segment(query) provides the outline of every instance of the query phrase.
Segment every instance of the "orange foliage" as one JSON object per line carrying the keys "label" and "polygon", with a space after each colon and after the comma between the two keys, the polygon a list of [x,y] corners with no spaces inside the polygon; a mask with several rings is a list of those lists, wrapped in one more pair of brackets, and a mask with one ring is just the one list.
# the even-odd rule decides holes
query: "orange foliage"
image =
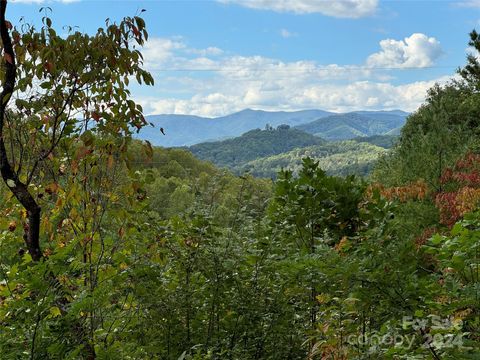
{"label": "orange foliage", "polygon": [[449,187],[451,191],[442,191],[438,193],[435,198],[435,203],[440,212],[440,219],[441,223],[450,227],[467,213],[476,210],[480,204],[480,154],[468,153],[461,159],[457,161],[454,167],[445,169],[440,180],[442,186]]}
{"label": "orange foliage", "polygon": [[406,202],[410,200],[422,200],[426,198],[428,191],[428,187],[426,183],[422,180],[417,180],[417,181],[404,186],[386,188],[381,184],[374,184],[370,186],[367,190],[367,196],[369,196],[376,190],[380,192],[381,196],[389,200],[398,200],[401,202]]}
{"label": "orange foliage", "polygon": [[345,235],[344,237],[342,237],[341,241],[334,246],[335,250],[339,253],[343,253],[344,248],[348,246],[349,242],[348,243],[348,239]]}

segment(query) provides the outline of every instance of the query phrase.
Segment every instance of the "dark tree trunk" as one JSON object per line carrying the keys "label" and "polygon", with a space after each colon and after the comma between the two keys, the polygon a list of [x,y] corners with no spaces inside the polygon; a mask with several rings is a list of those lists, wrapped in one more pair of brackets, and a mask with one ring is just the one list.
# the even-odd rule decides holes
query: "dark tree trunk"
{"label": "dark tree trunk", "polygon": [[9,161],[5,145],[4,134],[4,129],[7,104],[14,90],[16,78],[16,72],[15,57],[5,15],[7,4],[7,0],[0,0],[0,35],[3,46],[3,54],[5,62],[4,75],[4,84],[3,89],[0,95],[0,174],[10,190],[27,212],[28,223],[25,227],[25,235],[24,237],[27,248],[33,260],[38,261],[42,256],[39,241],[41,209],[33,197],[30,193],[26,184],[22,183],[13,169]]}

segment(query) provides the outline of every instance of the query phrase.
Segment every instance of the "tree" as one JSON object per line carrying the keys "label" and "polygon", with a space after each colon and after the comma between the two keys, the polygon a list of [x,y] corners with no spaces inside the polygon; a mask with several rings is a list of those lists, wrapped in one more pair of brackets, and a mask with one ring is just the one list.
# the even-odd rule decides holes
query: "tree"
{"label": "tree", "polygon": [[[427,182],[436,190],[442,191],[442,185],[440,179],[445,168],[453,165],[458,158],[471,150],[479,147],[478,138],[480,126],[480,64],[475,54],[468,54],[467,63],[463,68],[458,69],[459,79],[453,79],[443,86],[437,84],[428,90],[426,101],[420,106],[418,110],[409,116],[397,144],[393,149],[377,166],[375,177],[387,185],[403,185],[422,177]],[[480,51],[480,36],[474,29],[470,34],[469,46],[473,47],[474,51]]]}
{"label": "tree", "polygon": [[[148,36],[143,19],[138,16],[127,17],[117,24],[106,20],[106,28],[99,28],[94,36],[71,31],[65,39],[57,34],[47,13],[49,8],[43,8],[45,15],[42,19],[43,25],[39,32],[32,26],[24,24],[18,29],[5,19],[7,0],[1,0],[0,5],[0,34],[3,46],[3,70],[0,74],[3,90],[0,96],[0,172],[7,187],[25,210],[27,217],[24,240],[32,259],[39,260],[42,256],[40,241],[41,206],[39,200],[40,194],[34,190],[37,184],[47,180],[53,185],[44,191],[51,192],[58,188],[57,175],[63,173],[67,163],[71,166],[95,151],[93,141],[94,136],[117,139],[131,136],[133,129],[140,129],[147,124],[142,114],[142,108],[129,98],[128,83],[132,76],[140,83],[153,84],[153,77],[142,68],[142,56],[137,47],[142,45]],[[108,142],[109,153],[112,157],[126,150],[126,142]],[[71,149],[77,150],[72,158]],[[60,161],[66,157],[70,161]]]}
{"label": "tree", "polygon": [[[318,305],[317,298],[322,277],[317,263],[313,267],[311,260],[319,257],[318,253],[334,247],[338,249],[348,246],[348,239],[355,236],[364,222],[361,218],[359,205],[364,197],[365,186],[353,176],[344,178],[328,176],[319,166],[319,164],[310,158],[304,158],[302,168],[297,178],[294,178],[291,171],[282,171],[275,190],[275,196],[270,207],[270,213],[276,227],[285,232],[285,236],[297,249],[297,254],[295,261],[299,262],[302,255],[307,259],[304,267],[307,271],[307,278],[310,295],[308,300],[309,314],[309,321],[312,331],[317,327],[318,315]],[[314,342],[310,341],[310,350],[313,349]],[[292,244],[288,244],[285,248],[291,248]]]}
{"label": "tree", "polygon": [[[480,63],[476,55],[471,53],[467,57],[467,65],[463,68],[458,71],[462,78],[468,83],[472,86],[472,88],[478,92],[480,89]],[[470,40],[468,44],[469,46],[474,48],[476,52],[480,52],[480,35],[477,31],[473,30],[470,34]]]}

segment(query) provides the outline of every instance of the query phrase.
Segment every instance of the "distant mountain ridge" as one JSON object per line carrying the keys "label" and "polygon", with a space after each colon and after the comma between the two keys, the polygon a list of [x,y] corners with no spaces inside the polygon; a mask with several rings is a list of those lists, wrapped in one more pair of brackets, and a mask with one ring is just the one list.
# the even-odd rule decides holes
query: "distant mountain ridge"
{"label": "distant mountain ridge", "polygon": [[378,135],[397,134],[401,128],[405,123],[408,114],[397,110],[389,112],[385,111],[375,112],[362,111],[331,115],[305,124],[298,125],[297,128],[306,132],[323,138],[327,140],[346,140],[361,137],[366,137]]}
{"label": "distant mountain ridge", "polygon": [[[299,126],[300,129],[326,139],[337,140],[349,139],[362,136],[383,135],[388,131],[392,134],[398,134],[399,130],[403,125],[408,114],[400,110],[384,111],[359,111],[343,114],[334,113],[321,110],[306,110],[290,112],[281,111],[273,112],[258,110],[247,109],[236,113],[216,118],[211,118],[189,115],[151,115],[146,117],[147,121],[155,125],[155,127],[145,127],[136,137],[143,140],[148,140],[154,145],[167,147],[188,146],[208,141],[215,141],[235,137],[254,129],[263,128],[268,124],[274,127],[284,124],[292,126]],[[163,128],[166,135],[161,134],[159,128]],[[316,131],[319,125],[321,130]],[[356,119],[351,119],[353,115]]]}
{"label": "distant mountain ridge", "polygon": [[[154,124],[156,127],[145,127],[137,137],[143,140],[149,140],[152,144],[165,147],[182,146],[188,146],[203,142],[239,136],[244,133],[253,129],[259,128],[263,128],[268,124],[274,127],[284,124],[294,126],[309,122],[332,114],[333,113],[321,110],[307,110],[291,112],[271,112],[247,109],[242,111],[222,117],[214,118],[208,118],[196,116],[184,115],[152,115],[146,117],[147,121]],[[162,135],[159,130],[161,126],[167,135]]]}

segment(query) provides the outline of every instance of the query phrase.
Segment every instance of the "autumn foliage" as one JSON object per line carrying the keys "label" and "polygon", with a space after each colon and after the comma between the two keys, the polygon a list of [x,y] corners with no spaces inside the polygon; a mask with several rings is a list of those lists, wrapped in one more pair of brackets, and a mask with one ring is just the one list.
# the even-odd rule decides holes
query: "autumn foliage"
{"label": "autumn foliage", "polygon": [[386,187],[382,184],[378,183],[373,184],[368,188],[366,193],[367,197],[371,197],[374,192],[378,191],[382,197],[390,201],[397,200],[403,203],[412,200],[422,200],[426,198],[428,194],[428,185],[421,179],[409,184],[404,186],[390,187]]}
{"label": "autumn foliage", "polygon": [[467,213],[474,211],[478,206],[480,202],[480,154],[476,154],[470,152],[455,163],[455,165],[444,170],[440,179],[442,190],[438,191],[435,197],[435,203],[440,212],[440,222],[450,227]]}

